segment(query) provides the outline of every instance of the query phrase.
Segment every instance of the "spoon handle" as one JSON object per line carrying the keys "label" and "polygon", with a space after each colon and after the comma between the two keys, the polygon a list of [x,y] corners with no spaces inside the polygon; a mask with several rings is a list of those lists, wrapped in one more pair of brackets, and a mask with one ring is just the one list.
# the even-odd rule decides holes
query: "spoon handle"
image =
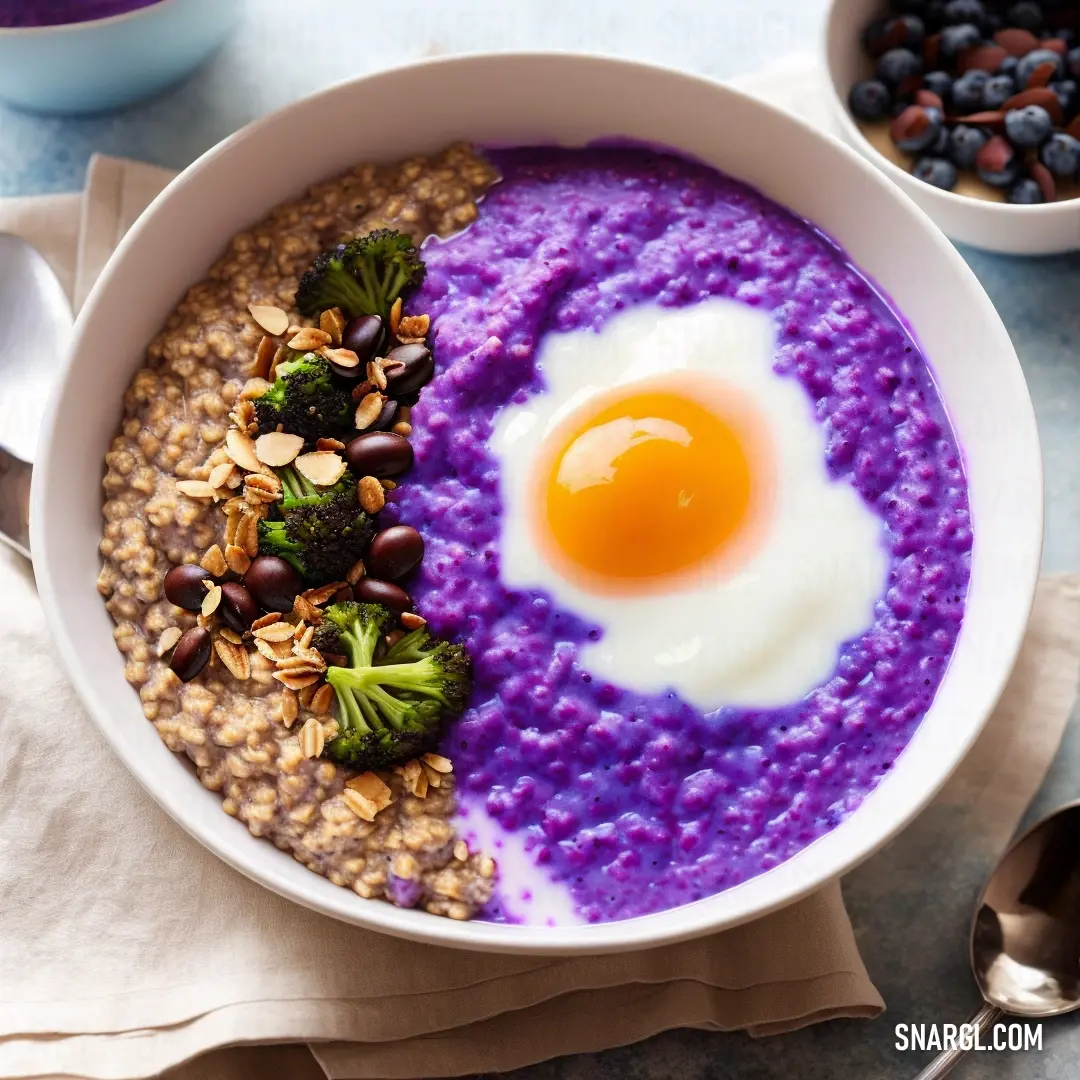
{"label": "spoon handle", "polygon": [[[914,1080],[939,1080],[948,1074],[968,1051],[955,1046],[942,1052],[916,1076]],[[969,1027],[977,1028],[980,1037],[1005,1014],[1003,1010],[987,1003],[983,1005],[968,1023]]]}
{"label": "spoon handle", "polygon": [[31,466],[0,448],[0,541],[8,544],[29,559],[29,498]]}

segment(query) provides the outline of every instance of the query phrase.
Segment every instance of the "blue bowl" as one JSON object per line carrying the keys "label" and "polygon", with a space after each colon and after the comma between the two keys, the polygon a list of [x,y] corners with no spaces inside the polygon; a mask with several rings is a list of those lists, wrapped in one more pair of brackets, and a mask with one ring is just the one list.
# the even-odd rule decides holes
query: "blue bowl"
{"label": "blue bowl", "polygon": [[0,28],[0,100],[29,111],[52,114],[89,114],[109,110],[149,96],[181,80],[217,49],[239,21],[242,0],[163,0],[124,14],[88,21],[53,26]]}

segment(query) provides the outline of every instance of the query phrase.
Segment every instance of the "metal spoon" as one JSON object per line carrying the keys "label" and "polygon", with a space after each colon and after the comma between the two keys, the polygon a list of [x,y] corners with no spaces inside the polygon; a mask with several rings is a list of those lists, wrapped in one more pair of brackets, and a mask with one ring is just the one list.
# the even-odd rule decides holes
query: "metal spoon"
{"label": "metal spoon", "polygon": [[45,258],[21,237],[0,232],[0,542],[5,542],[29,558],[28,518],[30,475],[40,424],[60,361],[68,346],[73,320],[71,308],[63,289]]}
{"label": "metal spoon", "polygon": [[[1051,1017],[1080,1009],[1080,801],[1063,807],[1031,828],[1009,848],[991,875],[979,899],[971,930],[971,963],[985,1004],[968,1023],[979,1032],[982,1046],[992,1043],[986,1033],[1006,1014],[1035,1018]],[[915,1080],[937,1080],[949,1073],[967,1051],[954,1047],[943,1051]]]}

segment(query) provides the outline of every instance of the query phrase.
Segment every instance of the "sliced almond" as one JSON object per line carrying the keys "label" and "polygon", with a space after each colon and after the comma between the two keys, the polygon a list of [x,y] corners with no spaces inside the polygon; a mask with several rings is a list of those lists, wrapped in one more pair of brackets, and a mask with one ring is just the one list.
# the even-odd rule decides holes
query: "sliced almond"
{"label": "sliced almond", "polygon": [[179,480],[176,484],[177,491],[193,499],[212,498],[216,496],[216,489],[206,481],[200,480]]}
{"label": "sliced almond", "polygon": [[234,541],[235,545],[241,547],[250,558],[254,558],[258,553],[258,526],[259,518],[257,514],[248,511],[239,520]]}
{"label": "sliced almond", "polygon": [[264,464],[274,467],[282,467],[291,463],[303,449],[304,439],[298,435],[275,431],[261,435],[256,439],[254,448],[257,459]]}
{"label": "sliced almond", "polygon": [[325,740],[320,722],[313,717],[307,720],[300,731],[299,740],[300,749],[305,758],[311,758],[318,757],[322,752]]}
{"label": "sliced almond", "polygon": [[234,467],[231,472],[226,483],[227,490],[237,490],[243,483],[244,475],[241,470]]}
{"label": "sliced almond", "polygon": [[305,352],[318,349],[331,344],[331,335],[317,328],[311,327],[300,328],[288,342],[289,348],[296,351]]}
{"label": "sliced almond", "polygon": [[252,623],[250,628],[252,632],[280,621],[281,617],[280,613],[276,612],[270,612],[261,616]]}
{"label": "sliced almond", "polygon": [[421,761],[429,766],[437,772],[443,774],[447,774],[451,773],[453,769],[452,762],[447,758],[441,755],[434,753],[426,753],[421,757]]}
{"label": "sliced almond", "polygon": [[280,682],[287,688],[299,691],[304,688],[313,686],[321,677],[319,673],[298,673],[291,671],[275,671],[273,675],[274,679]]}
{"label": "sliced almond", "polygon": [[385,399],[380,392],[373,392],[368,394],[362,399],[357,407],[354,418],[354,427],[359,430],[364,430],[371,426],[381,415]]}
{"label": "sliced almond", "polygon": [[398,328],[394,333],[399,340],[407,344],[423,342],[429,332],[430,324],[430,317],[426,314],[405,316],[400,319]]}
{"label": "sliced almond", "polygon": [[406,437],[412,434],[413,429],[410,423],[403,421],[398,421],[392,426],[391,431],[396,434]]}
{"label": "sliced almond", "polygon": [[346,580],[350,586],[356,584],[366,575],[366,569],[362,560],[358,560],[350,569],[346,575]]}
{"label": "sliced almond", "polygon": [[328,584],[321,587],[307,590],[302,594],[307,601],[316,606],[320,606],[328,602],[340,588],[344,587],[345,583],[340,581]]}
{"label": "sliced almond", "polygon": [[334,692],[332,687],[328,684],[324,684],[317,691],[312,699],[311,706],[311,710],[317,715],[326,715],[330,710],[334,697]]}
{"label": "sliced almond", "polygon": [[377,478],[371,476],[365,476],[358,481],[357,490],[358,501],[365,512],[372,514],[378,513],[385,506],[385,493]]}
{"label": "sliced almond", "polygon": [[368,380],[381,391],[387,390],[387,379],[382,364],[378,358],[368,362],[366,369],[366,375]]}
{"label": "sliced almond", "polygon": [[456,842],[453,853],[456,860],[463,862],[467,861],[469,854],[468,846],[465,840],[461,839]]}
{"label": "sliced almond", "polygon": [[276,342],[270,336],[265,336],[261,339],[248,371],[250,377],[265,379],[269,374],[277,346]]}
{"label": "sliced almond", "polygon": [[343,348],[333,348],[325,347],[320,350],[320,354],[329,362],[348,369],[358,366],[360,362],[358,356],[354,351]]}
{"label": "sliced almond", "polygon": [[279,307],[271,305],[258,305],[250,304],[248,309],[253,319],[266,333],[272,336],[279,336],[285,333],[289,326],[289,318],[287,313]]}
{"label": "sliced almond", "polygon": [[253,636],[257,639],[272,642],[293,641],[293,628],[292,624],[280,620],[253,630]]}
{"label": "sliced almond", "polygon": [[426,620],[421,616],[412,612],[403,612],[400,617],[401,624],[408,630],[414,630],[426,624]]}
{"label": "sliced almond", "polygon": [[238,645],[219,636],[214,643],[215,650],[224,665],[236,679],[243,681],[249,678],[250,672],[250,659],[246,649],[242,645]]}
{"label": "sliced almond", "polygon": [[229,478],[235,470],[235,465],[230,461],[226,461],[215,466],[210,472],[207,478],[207,482],[213,488],[218,489],[226,486]]}
{"label": "sliced almond", "polygon": [[340,345],[343,333],[347,324],[344,315],[339,308],[335,307],[323,311],[320,316],[320,329],[330,336],[331,342],[334,346]]}
{"label": "sliced almond", "polygon": [[300,706],[306,709],[310,707],[314,695],[317,691],[317,687],[312,684],[298,690],[298,699]]}
{"label": "sliced almond", "polygon": [[316,451],[335,451],[345,449],[345,444],[334,438],[324,438],[317,439],[316,446]]}
{"label": "sliced almond", "polygon": [[243,639],[241,635],[231,628],[225,627],[219,631],[221,637],[227,641],[239,645],[243,643]]}
{"label": "sliced almond", "polygon": [[226,547],[224,557],[229,569],[234,573],[241,576],[247,572],[251,564],[251,559],[247,554],[243,548],[235,544],[231,544]]}
{"label": "sliced almond", "polygon": [[315,624],[319,624],[322,620],[322,612],[303,597],[302,595],[297,595],[294,600],[293,613],[299,618],[304,620],[308,623]]}
{"label": "sliced almond", "polygon": [[392,791],[375,772],[367,771],[353,778],[346,782],[346,788],[364,797],[376,805],[377,810],[382,810],[392,802]]}
{"label": "sliced almond", "polygon": [[227,572],[228,568],[225,558],[219,546],[215,544],[205,552],[199,564],[201,568],[217,578]]}
{"label": "sliced almond", "polygon": [[396,489],[398,485],[392,480],[385,478],[380,478],[380,485],[383,487],[384,491],[390,492]]}
{"label": "sliced almond", "polygon": [[401,296],[394,301],[389,313],[389,326],[391,334],[396,336],[402,317],[402,308],[403,306]]}
{"label": "sliced almond", "polygon": [[214,585],[208,591],[201,604],[201,614],[208,619],[217,609],[220,603],[222,594],[220,586]]}
{"label": "sliced almond", "polygon": [[238,429],[232,428],[226,433],[226,451],[236,465],[249,472],[256,473],[260,470],[260,463],[255,452],[255,443],[249,436]]}
{"label": "sliced almond", "polygon": [[182,635],[181,629],[176,626],[170,626],[165,628],[159,637],[157,645],[157,654],[160,658],[173,649]]}
{"label": "sliced almond", "polygon": [[[309,650],[313,639],[315,629],[314,626],[308,626],[304,631],[300,637],[296,638],[296,645],[293,647],[300,652],[305,652]],[[321,654],[316,652],[319,660],[325,667],[325,663],[322,659]]]}
{"label": "sliced almond", "polygon": [[282,692],[282,699],[281,704],[282,718],[284,726],[288,729],[294,723],[298,716],[298,701],[296,693],[292,690],[285,688]]}
{"label": "sliced almond", "polygon": [[276,664],[277,661],[284,658],[290,654],[291,649],[288,643],[271,643],[255,637],[254,643],[260,654]]}
{"label": "sliced almond", "polygon": [[357,816],[366,821],[373,822],[379,809],[374,802],[352,789],[346,788],[342,793],[343,801]]}
{"label": "sliced almond", "polygon": [[441,787],[442,780],[440,773],[433,769],[425,763],[421,761],[421,766],[426,776],[430,786],[437,789]]}
{"label": "sliced almond", "polygon": [[284,671],[296,671],[301,670],[324,672],[326,666],[320,654],[315,654],[318,658],[317,660],[307,655],[298,655],[292,653],[277,662],[277,669]]}
{"label": "sliced almond", "polygon": [[256,428],[255,419],[255,408],[251,400],[240,398],[234,406],[229,415],[233,422],[242,433],[250,433],[251,429]]}
{"label": "sliced almond", "polygon": [[295,460],[295,468],[307,479],[317,486],[332,486],[340,480],[346,469],[346,464],[343,458],[335,452],[327,451],[314,451],[300,455]]}

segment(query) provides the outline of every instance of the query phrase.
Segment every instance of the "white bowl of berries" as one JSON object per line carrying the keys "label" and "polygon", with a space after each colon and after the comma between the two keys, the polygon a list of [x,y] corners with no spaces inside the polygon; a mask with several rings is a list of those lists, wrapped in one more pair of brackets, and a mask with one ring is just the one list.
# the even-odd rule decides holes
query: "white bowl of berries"
{"label": "white bowl of berries", "polygon": [[952,240],[1003,253],[1032,255],[1080,250],[1080,0],[833,0],[828,17],[826,43],[829,83],[839,127],[848,142],[901,186]]}

